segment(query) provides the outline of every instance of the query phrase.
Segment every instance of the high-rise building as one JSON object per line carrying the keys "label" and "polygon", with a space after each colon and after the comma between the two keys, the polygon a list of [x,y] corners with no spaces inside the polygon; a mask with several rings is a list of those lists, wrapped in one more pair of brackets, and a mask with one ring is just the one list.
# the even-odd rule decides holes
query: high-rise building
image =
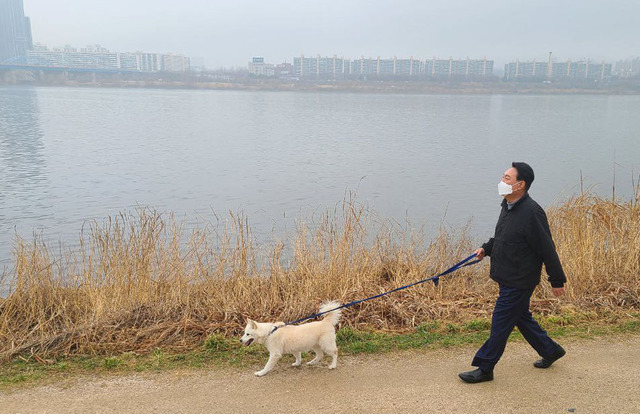
{"label": "high-rise building", "polygon": [[640,77],[640,57],[639,57],[623,60],[616,62],[615,68],[614,75],[623,78],[629,78]]}
{"label": "high-rise building", "polygon": [[190,67],[190,59],[182,55],[174,54],[163,54],[162,64],[163,66],[163,70],[169,72],[185,72],[189,71]]}
{"label": "high-rise building", "polygon": [[610,78],[612,74],[612,65],[604,62],[594,63],[588,60],[584,61],[570,61],[560,62],[552,61],[551,56],[547,62],[534,61],[522,62],[519,60],[505,64],[505,70],[504,75],[506,80],[525,79],[581,79],[602,80]]}
{"label": "high-rise building", "polygon": [[62,48],[56,48],[50,49],[44,45],[36,43],[31,51],[27,51],[26,65],[35,66],[82,69],[93,69],[119,71],[155,72],[159,71],[178,72],[185,72],[190,70],[190,59],[182,55],[170,54],[161,54],[138,52],[111,52],[107,49],[99,45],[90,45],[79,50],[69,45]]}
{"label": "high-rise building", "polygon": [[50,50],[44,45],[37,44],[34,49],[26,52],[27,54],[26,64],[36,66],[58,67],[81,68],[106,69],[114,70],[119,68],[119,57],[117,53],[111,52],[104,48],[98,45],[81,48],[80,52],[68,45],[61,49],[56,49]]}
{"label": "high-rise building", "polygon": [[263,57],[253,57],[252,61],[248,65],[248,69],[250,74],[256,76],[263,76],[270,77],[274,76],[275,72],[275,68],[273,64],[269,64],[265,62]]}
{"label": "high-rise building", "polygon": [[293,64],[296,77],[303,78],[328,79],[338,79],[349,73],[349,61],[334,55],[333,57],[323,57],[319,56],[311,58],[308,58],[303,56],[293,58]]}
{"label": "high-rise building", "polygon": [[395,57],[388,59],[362,57],[358,59],[351,60],[334,57],[330,58],[306,58],[302,55],[300,58],[294,57],[294,65],[297,77],[304,78],[336,79],[350,76],[358,77],[394,78],[443,77],[472,78],[493,76],[493,61],[485,59],[473,60],[468,58],[463,60],[456,60],[452,59],[440,60],[436,59],[420,60],[413,57],[403,59]]}
{"label": "high-rise building", "polygon": [[424,73],[426,76],[439,77],[452,77],[461,78],[488,77],[492,76],[494,61],[485,59],[454,59],[451,57],[448,59],[438,59],[434,57],[425,61],[424,68]]}
{"label": "high-rise building", "polygon": [[0,0],[0,64],[5,63],[24,63],[27,49],[28,51],[33,47],[32,40],[30,19],[24,15],[23,0]]}
{"label": "high-rise building", "polygon": [[140,63],[140,70],[144,72],[155,72],[164,70],[163,61],[163,54],[147,53],[138,52]]}

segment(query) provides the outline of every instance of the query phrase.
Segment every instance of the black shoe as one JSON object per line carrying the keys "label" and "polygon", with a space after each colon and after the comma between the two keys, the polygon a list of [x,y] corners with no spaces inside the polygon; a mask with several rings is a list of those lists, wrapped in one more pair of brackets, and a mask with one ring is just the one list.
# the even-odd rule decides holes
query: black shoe
{"label": "black shoe", "polygon": [[537,368],[549,368],[554,362],[562,357],[566,354],[566,352],[562,347],[558,345],[559,348],[554,355],[548,358],[542,358],[534,362],[534,366]]}
{"label": "black shoe", "polygon": [[479,368],[473,371],[463,372],[458,375],[462,380],[468,383],[476,383],[488,381],[493,381],[493,371],[485,372]]}

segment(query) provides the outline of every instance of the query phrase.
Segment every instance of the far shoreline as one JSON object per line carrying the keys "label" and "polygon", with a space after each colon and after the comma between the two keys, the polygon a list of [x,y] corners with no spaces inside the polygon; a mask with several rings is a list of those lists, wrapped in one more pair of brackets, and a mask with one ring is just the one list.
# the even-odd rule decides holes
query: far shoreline
{"label": "far shoreline", "polygon": [[272,80],[220,81],[199,82],[178,80],[167,81],[161,80],[115,80],[105,79],[98,81],[61,80],[54,82],[21,81],[13,82],[0,82],[0,87],[15,86],[52,87],[109,88],[138,89],[195,90],[226,90],[260,92],[310,92],[333,93],[384,94],[394,95],[398,94],[415,95],[640,95],[640,83],[601,85],[591,88],[587,88],[581,85],[492,81],[488,82],[477,82],[389,81],[294,81]]}

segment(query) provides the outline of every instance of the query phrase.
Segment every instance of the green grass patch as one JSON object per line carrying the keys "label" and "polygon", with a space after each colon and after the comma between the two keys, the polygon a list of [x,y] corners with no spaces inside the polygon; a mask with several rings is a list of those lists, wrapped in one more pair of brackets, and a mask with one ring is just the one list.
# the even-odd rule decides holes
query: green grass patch
{"label": "green grass patch", "polygon": [[465,324],[464,328],[469,331],[482,331],[489,330],[491,325],[491,324],[490,320],[486,319],[475,319]]}
{"label": "green grass patch", "polygon": [[[123,362],[117,357],[106,357],[108,358],[104,358],[103,365],[105,369],[109,370],[117,368]],[[63,362],[63,365],[67,366],[68,364],[69,363]]]}
{"label": "green grass patch", "polygon": [[204,345],[205,349],[217,352],[222,352],[230,350],[231,347],[228,338],[226,338],[220,334],[214,334],[205,340]]}
{"label": "green grass patch", "polygon": [[[62,357],[52,360],[37,359],[25,355],[0,365],[0,388],[10,388],[54,381],[76,375],[115,375],[138,372],[153,372],[180,369],[205,369],[215,367],[262,367],[269,354],[262,346],[243,347],[237,338],[227,338],[217,333],[206,339],[200,348],[186,353],[172,353],[158,348],[146,354],[127,353],[109,356],[84,356]],[[341,355],[372,354],[411,349],[437,348],[467,345],[480,345],[488,338],[491,323],[489,319],[475,319],[464,323],[447,323],[435,322],[423,323],[410,332],[402,333],[390,333],[374,331],[361,331],[346,327],[338,331],[337,340]],[[536,317],[553,338],[567,337],[586,338],[615,334],[631,334],[640,332],[640,312],[627,313],[622,316],[611,314],[603,315],[574,313]],[[510,335],[510,340],[523,340],[521,334],[516,330]],[[287,356],[284,358],[293,361],[293,357]]]}

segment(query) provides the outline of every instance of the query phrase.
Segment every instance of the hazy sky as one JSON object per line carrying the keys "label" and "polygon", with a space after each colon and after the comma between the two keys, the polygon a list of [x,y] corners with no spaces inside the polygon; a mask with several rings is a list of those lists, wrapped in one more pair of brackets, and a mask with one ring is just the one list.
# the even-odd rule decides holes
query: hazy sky
{"label": "hazy sky", "polygon": [[113,51],[172,52],[204,57],[206,67],[245,66],[252,56],[264,56],[267,62],[278,63],[303,54],[307,56],[384,57],[454,57],[491,58],[500,64],[512,59],[545,59],[550,50],[560,60],[586,58],[610,61],[640,55],[640,0],[535,0],[395,0],[391,1],[251,0],[176,0],[67,0],[63,2],[48,0],[24,0],[26,14],[31,17],[34,41],[51,46],[99,44]]}

